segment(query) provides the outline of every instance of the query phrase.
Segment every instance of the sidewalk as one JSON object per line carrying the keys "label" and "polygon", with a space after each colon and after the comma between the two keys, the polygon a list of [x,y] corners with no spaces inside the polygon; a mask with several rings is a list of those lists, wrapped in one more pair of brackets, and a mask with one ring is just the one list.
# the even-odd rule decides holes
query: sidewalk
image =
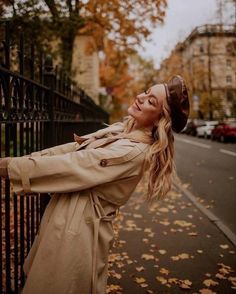
{"label": "sidewalk", "polygon": [[121,210],[114,224],[114,228],[118,233],[118,238],[114,244],[109,259],[109,273],[107,293],[141,294],[146,293],[159,293],[163,294],[172,293],[194,293],[207,294],[216,293],[225,294],[236,293],[236,248],[215,224],[193,204],[185,194],[174,188],[165,200],[158,203],[149,211],[147,206],[143,201],[143,190],[141,182],[129,201]]}

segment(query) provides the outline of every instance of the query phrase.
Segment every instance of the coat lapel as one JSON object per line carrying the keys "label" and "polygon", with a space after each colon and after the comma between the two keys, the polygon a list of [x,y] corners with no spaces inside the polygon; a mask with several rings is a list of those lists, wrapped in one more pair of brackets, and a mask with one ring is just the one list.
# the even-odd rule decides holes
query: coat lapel
{"label": "coat lapel", "polygon": [[[96,132],[92,134],[92,136],[88,135],[81,137],[77,136],[77,140],[75,137],[75,139],[79,144],[79,140],[81,140],[81,144],[78,146],[77,150],[79,150],[83,148],[89,144],[89,148],[97,148],[103,146],[107,144],[115,141],[119,139],[125,138],[135,142],[141,142],[145,144],[152,144],[153,140],[152,142],[151,132],[146,130],[135,130],[129,133],[124,133],[124,127],[123,123],[116,123],[107,128],[99,130]],[[88,136],[87,138],[85,137]]]}

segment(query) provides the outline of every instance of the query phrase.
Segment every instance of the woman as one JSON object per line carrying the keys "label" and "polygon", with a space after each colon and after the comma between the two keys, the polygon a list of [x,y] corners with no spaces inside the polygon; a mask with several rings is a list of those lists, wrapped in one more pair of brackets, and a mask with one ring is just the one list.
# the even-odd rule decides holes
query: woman
{"label": "woman", "polygon": [[164,197],[171,187],[171,176],[174,171],[173,157],[174,149],[174,142],[173,131],[180,132],[185,126],[189,112],[189,106],[188,95],[184,81],[180,76],[175,76],[166,84],[157,84],[136,97],[135,101],[128,109],[128,116],[124,122],[119,122],[96,132],[83,137],[75,136],[75,142],[61,145],[33,153],[27,156],[0,159],[0,175],[9,178],[12,185],[12,192],[19,193],[46,192],[51,193],[51,199],[45,211],[37,234],[32,247],[24,263],[24,271],[27,277],[22,294],[104,294],[106,290],[108,261],[108,255],[114,237],[113,233],[112,222],[119,207],[125,204],[140,180],[145,170],[150,169],[147,198],[149,202]]}

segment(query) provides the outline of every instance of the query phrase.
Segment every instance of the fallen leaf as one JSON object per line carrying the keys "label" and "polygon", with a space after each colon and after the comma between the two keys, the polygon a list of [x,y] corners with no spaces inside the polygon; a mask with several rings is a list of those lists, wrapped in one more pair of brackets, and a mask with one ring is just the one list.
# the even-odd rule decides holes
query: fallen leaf
{"label": "fallen leaf", "polygon": [[183,289],[190,289],[191,288],[192,282],[188,280],[179,280],[179,287]]}
{"label": "fallen leaf", "polygon": [[219,279],[227,279],[225,276],[219,273],[218,272],[215,276]]}
{"label": "fallen leaf", "polygon": [[159,252],[159,253],[163,255],[167,253],[167,251],[163,249],[161,249],[157,251]]}
{"label": "fallen leaf", "polygon": [[158,276],[156,277],[157,281],[161,282],[161,284],[166,284],[167,283],[167,279],[165,279],[165,278],[161,276]]}
{"label": "fallen leaf", "polygon": [[187,227],[192,226],[192,223],[182,220],[177,220],[173,222],[175,223],[174,224],[178,225],[182,227]]}
{"label": "fallen leaf", "polygon": [[191,236],[197,236],[199,234],[196,232],[189,232],[188,235]]}
{"label": "fallen leaf", "polygon": [[145,260],[151,260],[155,259],[153,255],[149,254],[142,254],[141,258]]}
{"label": "fallen leaf", "polygon": [[137,277],[134,279],[136,283],[140,284],[145,282],[147,280],[145,278],[141,277]]}
{"label": "fallen leaf", "polygon": [[142,266],[138,267],[136,267],[136,270],[139,272],[144,271],[145,268]]}
{"label": "fallen leaf", "polygon": [[201,254],[203,253],[203,250],[197,250],[198,253]]}
{"label": "fallen leaf", "polygon": [[148,286],[148,284],[144,283],[143,283],[139,285],[143,288],[149,287]]}
{"label": "fallen leaf", "polygon": [[199,290],[200,294],[217,294],[217,293],[212,291],[209,289],[204,288]]}
{"label": "fallen leaf", "polygon": [[236,286],[236,277],[229,277],[228,280],[233,284],[231,285]]}
{"label": "fallen leaf", "polygon": [[158,223],[165,225],[166,226],[170,225],[170,222],[168,221],[161,221]]}
{"label": "fallen leaf", "polygon": [[162,268],[158,271],[161,273],[167,275],[169,274],[169,270],[165,269],[166,268]]}
{"label": "fallen leaf", "polygon": [[219,284],[219,283],[211,279],[207,279],[203,281],[203,284],[208,287],[213,286],[215,286]]}
{"label": "fallen leaf", "polygon": [[181,253],[183,254],[179,254],[180,259],[188,259],[189,258],[189,254],[185,253]]}
{"label": "fallen leaf", "polygon": [[230,247],[226,244],[223,244],[219,246],[223,249],[228,249]]}

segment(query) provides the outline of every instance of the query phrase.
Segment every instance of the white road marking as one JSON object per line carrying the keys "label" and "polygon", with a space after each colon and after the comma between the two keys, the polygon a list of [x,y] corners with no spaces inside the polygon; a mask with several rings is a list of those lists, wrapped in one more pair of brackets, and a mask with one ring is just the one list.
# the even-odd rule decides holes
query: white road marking
{"label": "white road marking", "polygon": [[228,150],[222,149],[220,149],[220,152],[233,156],[236,156],[236,153]]}
{"label": "white road marking", "polygon": [[209,149],[213,147],[212,146],[205,144],[194,141],[193,141],[186,139],[174,138],[178,141],[181,141],[187,143],[201,147]]}

